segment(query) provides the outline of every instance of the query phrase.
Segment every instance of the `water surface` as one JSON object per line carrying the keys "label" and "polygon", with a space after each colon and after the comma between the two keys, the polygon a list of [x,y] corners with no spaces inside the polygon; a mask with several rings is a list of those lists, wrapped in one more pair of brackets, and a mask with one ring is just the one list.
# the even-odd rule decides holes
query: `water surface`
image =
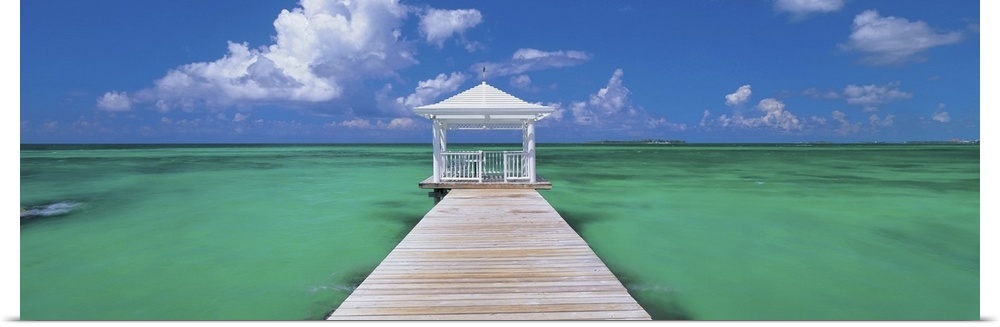
{"label": "water surface", "polygon": [[[594,249],[654,319],[735,320],[979,320],[979,270],[979,145],[609,145],[541,144],[538,150],[538,171],[555,186],[541,192]],[[22,145],[20,175],[22,215],[20,237],[20,318],[26,320],[318,320],[337,307],[434,204],[416,184],[430,175],[430,145],[408,145],[214,145],[64,146]]]}

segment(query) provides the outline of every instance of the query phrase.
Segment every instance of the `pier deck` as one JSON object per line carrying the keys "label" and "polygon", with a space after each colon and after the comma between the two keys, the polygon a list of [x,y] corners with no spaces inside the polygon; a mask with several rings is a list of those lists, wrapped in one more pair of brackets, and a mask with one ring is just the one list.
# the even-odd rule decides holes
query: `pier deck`
{"label": "pier deck", "polygon": [[597,320],[612,319],[649,320],[650,316],[627,292],[625,288],[583,240],[536,190],[530,189],[454,189],[430,211],[363,282],[327,319],[332,320]]}

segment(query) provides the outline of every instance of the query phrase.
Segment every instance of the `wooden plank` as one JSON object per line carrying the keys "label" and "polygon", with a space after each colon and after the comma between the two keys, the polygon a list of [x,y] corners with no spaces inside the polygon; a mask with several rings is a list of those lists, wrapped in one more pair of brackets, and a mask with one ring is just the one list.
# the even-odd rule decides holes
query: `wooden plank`
{"label": "wooden plank", "polygon": [[[621,289],[610,285],[594,285],[586,287],[574,286],[527,287],[520,287],[514,286],[508,287],[464,289],[460,288],[434,289],[420,289],[418,292],[412,289],[392,288],[372,288],[361,291],[356,290],[352,295],[355,293],[366,296],[375,295],[410,295],[414,294],[429,295],[456,294],[520,294],[522,296],[529,296],[529,294],[538,292],[549,293],[560,293],[564,292],[573,293],[606,292],[616,292],[621,293]],[[516,285],[515,282],[510,285]]]}
{"label": "wooden plank", "polygon": [[[628,298],[629,296],[613,290],[607,291],[577,292],[537,292],[515,293],[495,293],[491,294],[475,293],[440,293],[435,295],[434,300],[465,300],[488,299],[486,300],[528,298],[539,299],[569,297],[581,297],[585,298],[590,297],[624,297]],[[429,299],[425,294],[406,294],[386,295],[376,292],[355,291],[358,295],[362,294],[365,296],[356,298],[355,302],[371,301],[372,302],[395,301],[424,301]]]}
{"label": "wooden plank", "polygon": [[609,319],[650,320],[649,316],[590,248],[537,192],[531,189],[454,189],[423,218],[385,259],[339,307],[328,316],[328,320],[600,320]]}
{"label": "wooden plank", "polygon": [[648,320],[648,315],[644,310],[624,311],[598,311],[576,312],[548,312],[516,313],[510,314],[500,313],[478,314],[446,314],[424,315],[347,315],[339,316],[336,320],[457,320],[475,321],[492,320],[517,320],[521,321],[528,320]]}

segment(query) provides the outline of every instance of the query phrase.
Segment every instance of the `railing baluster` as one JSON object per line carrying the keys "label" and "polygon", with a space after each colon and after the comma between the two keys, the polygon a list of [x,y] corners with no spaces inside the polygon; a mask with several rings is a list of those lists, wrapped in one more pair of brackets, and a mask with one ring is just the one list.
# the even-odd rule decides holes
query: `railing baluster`
{"label": "railing baluster", "polygon": [[454,181],[475,181],[479,182],[501,180],[507,182],[513,180],[523,180],[529,178],[526,171],[525,158],[523,151],[480,151],[451,151],[442,153],[444,159],[443,180]]}

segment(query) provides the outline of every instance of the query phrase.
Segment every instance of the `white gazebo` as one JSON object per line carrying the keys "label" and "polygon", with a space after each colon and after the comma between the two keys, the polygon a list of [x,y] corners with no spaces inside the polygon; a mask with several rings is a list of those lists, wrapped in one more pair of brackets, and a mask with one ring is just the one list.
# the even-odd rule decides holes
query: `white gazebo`
{"label": "white gazebo", "polygon": [[[535,123],[549,115],[555,110],[550,107],[529,103],[492,86],[483,81],[481,84],[435,104],[415,107],[413,112],[433,121],[433,175],[421,184],[422,188],[446,189],[459,188],[551,188],[551,184],[536,175],[535,158]],[[522,130],[522,151],[448,151],[447,130]]]}

